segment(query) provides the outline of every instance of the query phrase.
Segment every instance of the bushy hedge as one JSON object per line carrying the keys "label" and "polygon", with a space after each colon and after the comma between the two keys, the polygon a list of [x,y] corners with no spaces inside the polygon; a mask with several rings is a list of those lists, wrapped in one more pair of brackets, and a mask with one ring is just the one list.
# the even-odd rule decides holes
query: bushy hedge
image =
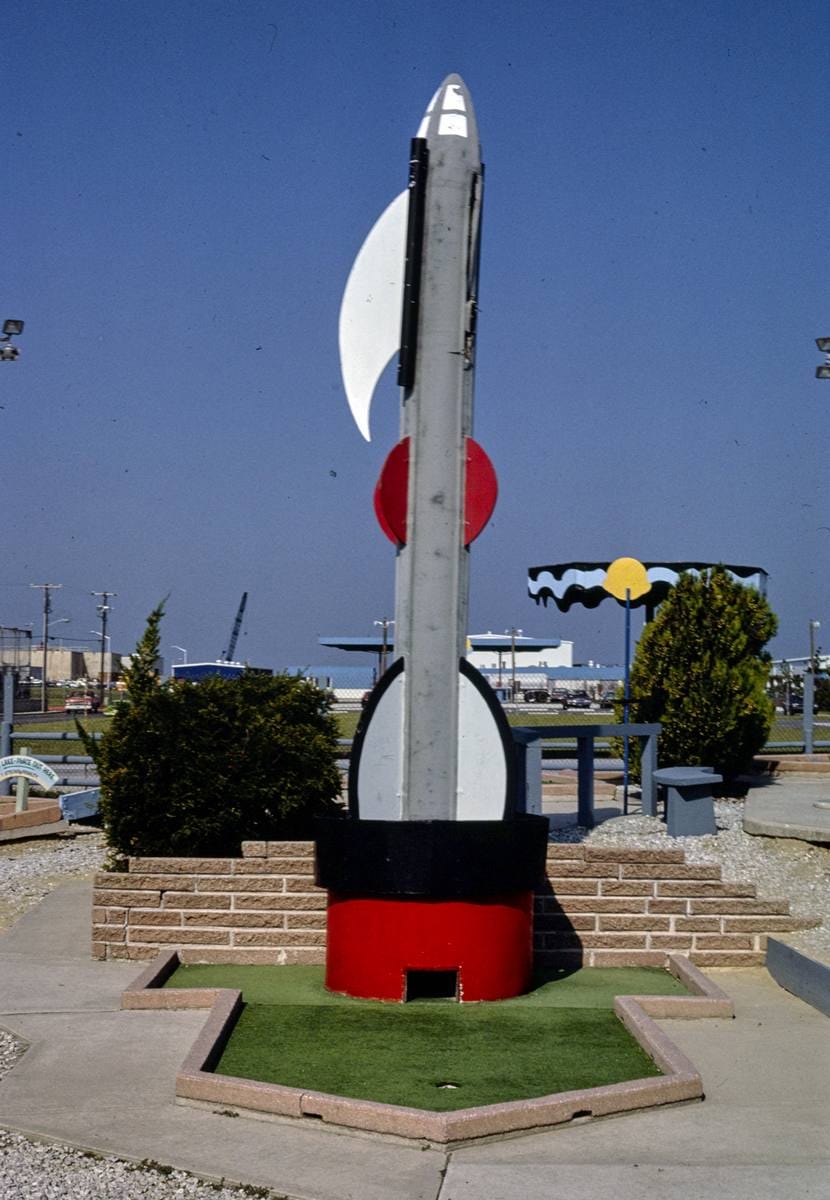
{"label": "bushy hedge", "polygon": [[336,811],[341,782],[336,762],[338,731],[327,694],[312,684],[294,677],[245,675],[233,680],[210,678],[198,683],[161,683],[155,673],[161,607],[152,614],[127,676],[127,695],[101,740],[91,747],[101,779],[101,811],[108,844],[118,855],[236,856],[243,840],[312,837],[314,816]]}
{"label": "bushy hedge", "polygon": [[770,661],[763,648],[776,631],[777,621],[765,598],[755,590],[736,583],[723,567],[715,568],[699,577],[683,574],[651,623],[645,629],[637,648],[630,678],[630,720],[634,722],[660,722],[659,765],[707,765],[724,775],[727,784],[747,769],[768,738],[774,710],[766,689]]}

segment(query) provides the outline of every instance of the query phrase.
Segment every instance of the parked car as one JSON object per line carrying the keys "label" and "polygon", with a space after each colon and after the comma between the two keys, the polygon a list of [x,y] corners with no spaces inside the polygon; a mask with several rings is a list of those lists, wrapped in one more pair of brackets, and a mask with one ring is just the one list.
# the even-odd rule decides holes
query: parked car
{"label": "parked car", "polygon": [[74,693],[65,698],[64,709],[67,714],[82,712],[87,713],[94,713],[98,712],[100,705],[98,697],[90,693]]}
{"label": "parked car", "polygon": [[567,706],[568,693],[567,689],[561,688],[553,688],[550,693],[550,699],[552,703],[559,703],[563,709]]}
{"label": "parked car", "polygon": [[584,691],[575,691],[567,694],[567,699],[564,706],[568,708],[581,709],[588,709],[592,707],[592,701],[588,693]]}

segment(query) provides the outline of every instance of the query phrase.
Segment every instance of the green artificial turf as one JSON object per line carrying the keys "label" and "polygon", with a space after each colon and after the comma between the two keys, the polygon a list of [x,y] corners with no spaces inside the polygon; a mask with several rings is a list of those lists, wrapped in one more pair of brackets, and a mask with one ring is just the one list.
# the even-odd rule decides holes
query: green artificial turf
{"label": "green artificial turf", "polygon": [[545,973],[530,993],[502,1002],[459,1005],[449,1000],[396,1004],[357,1000],[324,991],[322,967],[287,967],[194,965],[180,967],[167,982],[168,987],[236,987],[242,989],[246,1004],[216,1069],[221,1074],[438,1111],[526,1098],[660,1074],[659,1070],[612,1013],[613,997],[620,994],[684,994],[687,990],[666,972],[639,968],[599,969]]}

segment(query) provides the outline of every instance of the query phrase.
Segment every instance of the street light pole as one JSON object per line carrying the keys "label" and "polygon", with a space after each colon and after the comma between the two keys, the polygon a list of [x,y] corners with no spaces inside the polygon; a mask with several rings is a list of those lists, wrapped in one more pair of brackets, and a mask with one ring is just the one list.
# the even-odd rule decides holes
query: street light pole
{"label": "street light pole", "polygon": [[385,674],[387,668],[388,646],[388,630],[389,626],[395,624],[395,620],[383,617],[381,620],[374,620],[373,625],[382,627],[382,647],[379,659],[379,677]]}
{"label": "street light pole", "polygon": [[62,588],[62,584],[50,584],[30,584],[31,587],[43,590],[44,595],[43,614],[43,655],[41,701],[41,713],[48,712],[47,683],[49,624],[49,614],[51,610],[51,591]]}
{"label": "street light pole", "polygon": [[819,621],[810,619],[809,624],[809,645],[810,649],[809,658],[809,670],[815,675],[817,664],[816,665],[815,643],[814,638],[815,630],[820,629],[821,625]]}

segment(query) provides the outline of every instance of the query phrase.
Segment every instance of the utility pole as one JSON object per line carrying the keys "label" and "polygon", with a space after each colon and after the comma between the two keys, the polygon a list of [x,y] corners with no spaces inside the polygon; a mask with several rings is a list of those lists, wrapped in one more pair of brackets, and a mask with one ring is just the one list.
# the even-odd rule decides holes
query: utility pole
{"label": "utility pole", "polygon": [[49,615],[51,611],[51,591],[61,589],[62,584],[50,584],[30,584],[34,588],[42,589],[44,594],[43,611],[43,655],[41,701],[41,712],[48,712],[47,687],[48,644],[49,630]]}
{"label": "utility pole", "polygon": [[99,675],[99,698],[101,710],[104,706],[105,696],[105,687],[104,672],[106,648],[106,631],[109,608],[108,601],[110,597],[116,597],[117,593],[109,591],[94,592],[89,593],[94,597],[100,597],[102,602],[97,605],[97,611],[100,615],[102,624]]}

